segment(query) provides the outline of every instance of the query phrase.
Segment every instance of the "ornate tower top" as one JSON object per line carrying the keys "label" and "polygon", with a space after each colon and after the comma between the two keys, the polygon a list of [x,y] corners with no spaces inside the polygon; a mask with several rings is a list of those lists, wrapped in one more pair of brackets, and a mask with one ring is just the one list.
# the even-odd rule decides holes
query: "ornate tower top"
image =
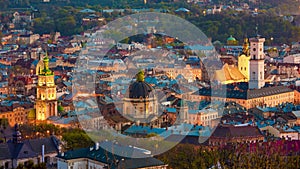
{"label": "ornate tower top", "polygon": [[49,60],[47,52],[46,51],[46,55],[43,59],[44,64],[44,68],[42,72],[43,75],[52,75],[52,72],[49,68]]}
{"label": "ornate tower top", "polygon": [[248,38],[244,38],[244,41],[242,53],[243,54],[247,56],[251,55],[250,54],[249,47],[249,43]]}
{"label": "ornate tower top", "polygon": [[141,69],[137,75],[137,77],[136,81],[139,82],[144,82],[144,71],[142,70]]}

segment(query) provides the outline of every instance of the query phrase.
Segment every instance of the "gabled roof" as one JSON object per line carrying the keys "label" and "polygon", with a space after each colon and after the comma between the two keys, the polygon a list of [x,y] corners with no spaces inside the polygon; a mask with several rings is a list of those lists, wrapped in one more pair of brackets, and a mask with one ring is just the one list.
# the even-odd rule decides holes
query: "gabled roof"
{"label": "gabled roof", "polygon": [[[131,146],[126,146],[118,144],[109,141],[105,141],[96,146],[88,148],[83,148],[75,150],[68,151],[63,154],[58,155],[57,157],[66,160],[76,159],[81,158],[85,158],[101,162],[109,165],[109,168],[119,168],[122,167],[123,169],[125,164],[126,168],[138,168],[164,165],[164,163],[152,157],[149,156],[151,155],[144,154],[144,150]],[[131,154],[135,156],[140,155],[141,158],[128,158]],[[115,154],[124,154],[124,157],[117,155]],[[110,153],[115,152],[118,151],[118,153],[114,154]],[[102,148],[103,147],[107,148],[106,149],[106,150]],[[112,151],[109,151],[111,147]]]}
{"label": "gabled roof", "polygon": [[212,137],[219,138],[229,138],[252,137],[263,137],[262,133],[260,131],[257,126],[240,126],[238,127],[230,125],[219,125],[212,134],[211,138]]}
{"label": "gabled roof", "polygon": [[14,143],[11,141],[7,142],[9,143],[4,143],[0,144],[0,159],[17,159],[32,158],[36,157],[42,153],[42,145],[46,146],[45,147],[45,154],[54,153],[58,153],[58,142],[55,137],[48,137],[50,138],[34,139],[26,140],[23,142],[18,143]]}

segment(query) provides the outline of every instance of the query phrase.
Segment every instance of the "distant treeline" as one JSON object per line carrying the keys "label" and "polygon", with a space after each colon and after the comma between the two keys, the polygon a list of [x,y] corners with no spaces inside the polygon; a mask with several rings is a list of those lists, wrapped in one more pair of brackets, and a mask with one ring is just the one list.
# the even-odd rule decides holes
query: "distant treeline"
{"label": "distant treeline", "polygon": [[[250,37],[256,35],[257,31],[261,35],[266,38],[266,44],[280,44],[285,43],[290,44],[291,42],[300,40],[300,28],[296,26],[296,21],[291,22],[284,19],[284,17],[280,15],[286,11],[300,5],[299,2],[292,0],[285,0],[284,2],[276,0],[261,0],[259,4],[255,4],[264,7],[264,10],[259,10],[257,15],[255,15],[249,11],[247,12],[238,12],[234,10],[228,10],[219,14],[203,16],[204,8],[197,5],[188,4],[184,1],[170,3],[174,0],[148,0],[146,5],[143,0],[88,0],[84,1],[78,0],[51,0],[47,3],[41,2],[41,0],[17,0],[13,1],[5,0],[0,0],[0,6],[4,9],[10,7],[27,7],[31,4],[31,9],[36,9],[34,22],[33,31],[40,34],[52,32],[56,31],[60,31],[62,35],[69,35],[78,34],[92,27],[100,25],[94,23],[87,25],[82,25],[82,18],[88,14],[78,12],[82,9],[87,8],[95,10],[97,15],[104,17],[108,22],[117,18],[120,17],[131,14],[130,8],[157,8],[166,9],[169,13],[174,14],[186,19],[194,24],[202,30],[207,36],[212,37],[213,41],[218,40],[222,42],[226,42],[226,40],[230,35],[234,36],[242,45],[243,38],[246,36]],[[102,10],[107,8],[121,9],[119,8],[129,9],[122,13],[118,12],[108,13],[102,13]],[[180,7],[185,7],[189,9],[191,13],[177,13],[174,11]],[[216,3],[221,3],[216,1]],[[244,2],[243,0],[239,2]],[[234,1],[233,3],[238,3]]]}

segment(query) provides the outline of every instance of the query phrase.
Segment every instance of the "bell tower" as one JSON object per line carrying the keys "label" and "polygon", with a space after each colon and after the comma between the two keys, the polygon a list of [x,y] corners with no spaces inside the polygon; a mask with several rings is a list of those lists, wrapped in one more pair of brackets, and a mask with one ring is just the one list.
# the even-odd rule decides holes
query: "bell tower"
{"label": "bell tower", "polygon": [[249,45],[248,38],[245,38],[244,41],[242,53],[238,58],[238,68],[241,73],[247,78],[246,81],[249,81],[250,77],[249,78],[250,74],[249,76],[250,68],[250,56]]}
{"label": "bell tower", "polygon": [[265,83],[264,74],[264,46],[265,38],[262,38],[258,36],[254,38],[250,38],[250,74],[249,85],[249,89],[259,89],[263,87],[264,87]]}
{"label": "bell tower", "polygon": [[38,79],[37,89],[36,112],[36,120],[46,120],[48,117],[53,116],[57,116],[57,107],[56,90],[56,86],[54,80],[54,76],[53,72],[49,69],[49,59],[47,54],[46,52],[46,56],[43,58],[44,68],[39,72]]}

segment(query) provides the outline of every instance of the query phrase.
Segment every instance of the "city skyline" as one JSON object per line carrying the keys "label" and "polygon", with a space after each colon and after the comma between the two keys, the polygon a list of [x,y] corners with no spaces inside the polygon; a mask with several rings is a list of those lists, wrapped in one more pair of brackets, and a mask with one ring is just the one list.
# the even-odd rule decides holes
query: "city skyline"
{"label": "city skyline", "polygon": [[[0,131],[0,168],[141,168],[155,168],[159,169],[176,168],[256,168],[261,165],[265,168],[298,167],[300,140],[300,54],[300,30],[297,14],[282,16],[276,13],[279,9],[285,12],[285,6],[281,3],[271,6],[266,2],[235,2],[221,5],[217,2],[200,1],[174,2],[174,6],[166,2],[143,1],[130,9],[119,7],[113,1],[108,8],[91,6],[87,7],[75,2],[70,7],[58,5],[53,1],[34,2],[30,8],[13,8],[10,1],[4,6],[6,10],[0,11]],[[45,4],[51,9],[60,9],[55,13],[45,10]],[[297,2],[287,1],[288,5],[297,5]],[[259,161],[256,156],[264,158],[264,162]],[[21,1],[15,4],[21,7]],[[189,157],[190,163],[185,162]]]}

